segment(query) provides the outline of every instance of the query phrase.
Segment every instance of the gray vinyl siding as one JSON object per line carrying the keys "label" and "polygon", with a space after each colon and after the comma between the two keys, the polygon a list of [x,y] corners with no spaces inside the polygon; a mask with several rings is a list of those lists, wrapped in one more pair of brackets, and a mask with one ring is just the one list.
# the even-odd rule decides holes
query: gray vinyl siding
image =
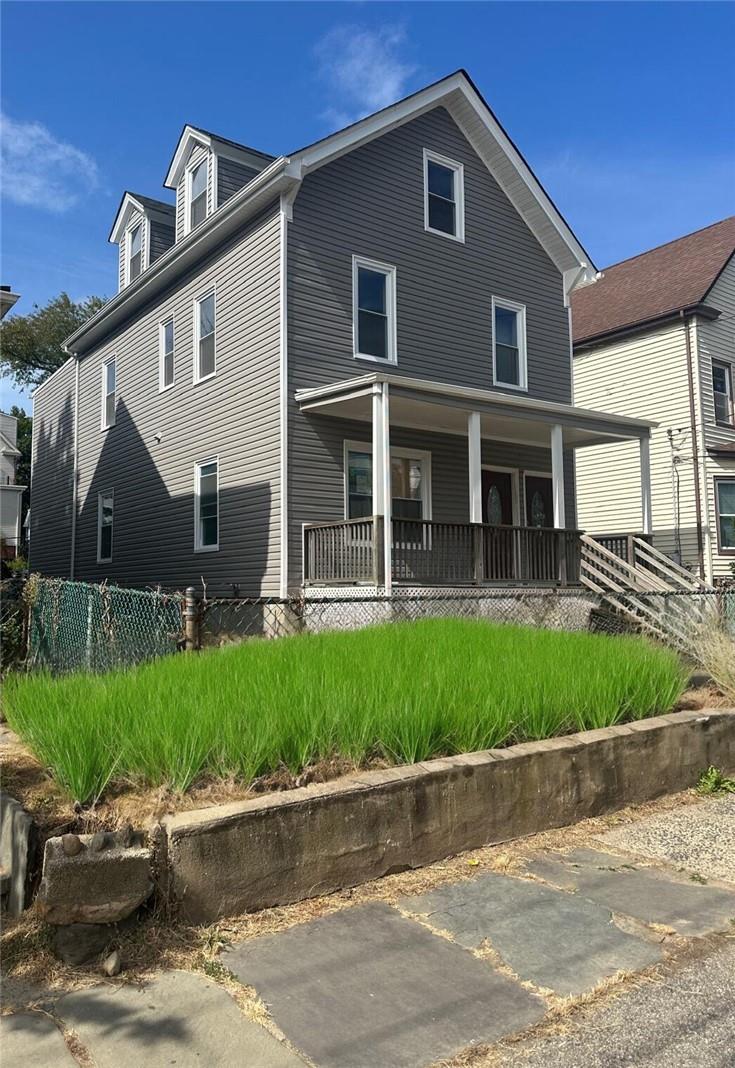
{"label": "gray vinyl siding", "polygon": [[189,155],[177,186],[176,199],[176,241],[181,240],[185,235],[186,186],[187,170],[201,159],[208,157],[207,214],[211,214],[214,209],[214,194],[212,177],[213,173],[212,156],[208,149],[201,145],[195,145]]}
{"label": "gray vinyl siding", "polygon": [[[307,176],[296,198],[288,231],[288,284],[290,585],[301,581],[301,523],[343,518],[342,439],[354,436],[354,427],[343,433],[332,418],[312,418],[300,413],[293,400],[295,389],[313,387],[376,371],[492,390],[492,295],[526,305],[529,396],[571,404],[571,369],[568,320],[560,274],[444,108],[437,108]],[[396,267],[398,366],[352,358],[352,258],[354,254]],[[464,164],[465,243],[424,231],[423,148]],[[467,439],[435,435],[442,445],[433,464],[433,514],[436,519],[468,521]],[[551,470],[548,450],[492,442],[496,462],[502,466],[532,465],[535,470]],[[392,443],[431,449],[430,434],[391,427]],[[575,522],[572,459],[566,458],[567,526]],[[370,424],[357,424],[360,440],[370,440]]]}
{"label": "gray vinyl siding", "polygon": [[[84,356],[80,366],[79,456],[79,505],[76,548],[76,575],[80,579],[138,586],[159,585],[172,589],[205,582],[211,596],[277,594],[280,574],[279,394],[280,225],[278,211],[270,209],[212,257],[97,350]],[[219,551],[194,553],[194,464],[219,456]],[[215,377],[193,385],[194,298],[216,286],[216,336],[217,370]],[[114,491],[113,562],[97,565],[97,494]],[[175,325],[175,384],[159,394],[159,322],[171,314]],[[100,430],[101,364],[114,353],[117,361],[116,425],[105,431]],[[43,522],[45,507],[40,499],[38,521]]]}
{"label": "gray vinyl siding", "polygon": [[249,167],[239,162],[220,155],[217,160],[217,206],[221,205],[253,179],[259,173],[257,169]]}
{"label": "gray vinyl siding", "polygon": [[74,415],[75,361],[70,359],[34,393],[34,407],[31,488],[32,500],[30,542],[30,566],[34,571],[51,576],[68,576],[70,566],[74,449]]}
{"label": "gray vinyl siding", "polygon": [[175,243],[175,229],[173,225],[168,226],[156,220],[151,220],[150,227],[150,249],[149,266],[160,256],[168,250]]}

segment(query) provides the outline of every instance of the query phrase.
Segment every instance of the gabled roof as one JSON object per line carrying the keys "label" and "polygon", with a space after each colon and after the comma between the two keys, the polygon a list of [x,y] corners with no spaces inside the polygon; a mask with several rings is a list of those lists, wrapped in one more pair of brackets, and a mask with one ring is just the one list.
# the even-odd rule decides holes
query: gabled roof
{"label": "gabled roof", "polygon": [[169,222],[172,228],[175,224],[175,208],[173,204],[135,193],[124,191],[108,240],[113,243],[119,243],[132,212],[136,211],[141,214],[158,218],[162,221]]}
{"label": "gabled roof", "polygon": [[574,343],[580,344],[662,319],[705,303],[709,292],[735,251],[735,215],[717,223],[607,268],[594,286],[581,288],[575,292],[572,303]]}
{"label": "gabled roof", "polygon": [[163,184],[168,188],[176,188],[191,150],[197,143],[221,155],[229,156],[259,171],[273,161],[276,157],[252,148],[198,127],[187,124],[183,128]]}

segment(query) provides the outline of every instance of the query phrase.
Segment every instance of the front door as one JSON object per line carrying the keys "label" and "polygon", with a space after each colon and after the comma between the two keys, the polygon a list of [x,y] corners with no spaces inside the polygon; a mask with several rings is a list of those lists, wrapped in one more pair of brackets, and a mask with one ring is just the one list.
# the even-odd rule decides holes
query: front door
{"label": "front door", "polygon": [[494,525],[513,525],[513,486],[511,473],[492,470],[482,470],[482,515],[483,523]]}
{"label": "front door", "polygon": [[549,581],[556,578],[558,570],[553,546],[549,541],[549,535],[543,533],[537,528],[549,528],[554,527],[552,482],[550,477],[526,475],[524,479],[525,514],[526,527],[530,528],[524,535],[524,545],[523,574],[530,581]]}
{"label": "front door", "polygon": [[553,515],[552,481],[550,477],[526,475],[524,479],[525,493],[525,511],[526,527],[545,527],[549,528],[554,526]]}

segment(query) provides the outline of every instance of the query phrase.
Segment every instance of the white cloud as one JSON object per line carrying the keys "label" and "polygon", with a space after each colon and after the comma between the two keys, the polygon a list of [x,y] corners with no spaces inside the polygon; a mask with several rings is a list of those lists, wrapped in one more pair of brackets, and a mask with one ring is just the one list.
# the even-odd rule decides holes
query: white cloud
{"label": "white cloud", "polygon": [[93,158],[73,145],[56,139],[45,126],[37,122],[19,121],[2,114],[0,118],[0,143],[2,151],[2,195],[17,204],[32,206],[57,213],[66,211],[77,203],[79,199],[98,186],[98,168]]}
{"label": "white cloud", "polygon": [[407,36],[402,26],[390,25],[374,30],[354,25],[344,25],[329,31],[318,44],[315,50],[321,76],[326,83],[334,102],[325,110],[324,117],[336,125],[343,126],[395,102],[407,94],[407,84],[417,68],[402,57],[401,53]]}

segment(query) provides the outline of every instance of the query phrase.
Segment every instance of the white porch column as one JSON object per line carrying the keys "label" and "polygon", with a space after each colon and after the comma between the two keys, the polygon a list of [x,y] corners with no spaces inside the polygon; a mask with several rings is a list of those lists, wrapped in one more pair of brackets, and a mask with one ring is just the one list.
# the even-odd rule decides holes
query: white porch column
{"label": "white porch column", "polygon": [[650,438],[646,436],[639,439],[642,519],[642,532],[649,536],[652,532],[652,503],[650,457]]}
{"label": "white porch column", "polygon": [[563,430],[561,425],[553,425],[551,431],[552,490],[553,496],[553,522],[555,528],[564,528],[566,524],[565,515],[563,444]]}
{"label": "white porch column", "polygon": [[479,412],[470,412],[468,416],[468,442],[470,523],[482,523],[482,474],[481,451],[481,417]]}
{"label": "white porch column", "polygon": [[383,476],[381,467],[383,456],[382,434],[383,430],[382,417],[382,387],[380,383],[375,383],[373,387],[372,402],[372,515],[378,516],[383,514]]}
{"label": "white porch column", "polygon": [[392,501],[390,445],[389,400],[389,384],[385,381],[382,386],[381,431],[382,459],[381,463],[382,485],[382,512],[384,519],[384,585],[386,594],[390,595],[392,588]]}

